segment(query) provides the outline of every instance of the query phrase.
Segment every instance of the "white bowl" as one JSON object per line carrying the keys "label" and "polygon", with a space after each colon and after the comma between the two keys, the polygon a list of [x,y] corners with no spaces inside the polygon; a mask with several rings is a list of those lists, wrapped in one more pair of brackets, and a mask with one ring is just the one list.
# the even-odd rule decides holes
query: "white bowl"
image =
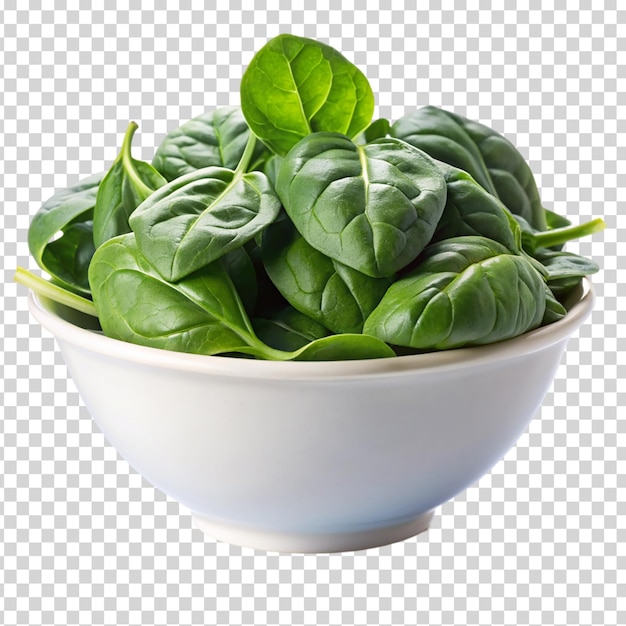
{"label": "white bowl", "polygon": [[267,550],[293,552],[326,552],[365,549],[405,539],[427,529],[434,508],[459,494],[493,467],[517,441],[538,409],[553,380],[569,337],[579,328],[593,307],[593,291],[588,281],[583,295],[562,320],[513,339],[486,346],[386,359],[334,362],[277,362],[179,353],[134,345],[108,338],[80,326],[67,310],[60,313],[52,303],[30,296],[29,305],[33,316],[54,335],[81,396],[103,434],[137,472],[192,512],[198,527],[219,540]]}

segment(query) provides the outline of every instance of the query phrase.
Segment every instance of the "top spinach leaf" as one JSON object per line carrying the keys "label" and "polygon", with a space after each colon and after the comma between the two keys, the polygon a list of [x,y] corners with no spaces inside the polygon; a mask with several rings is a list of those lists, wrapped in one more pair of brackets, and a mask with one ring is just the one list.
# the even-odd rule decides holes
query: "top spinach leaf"
{"label": "top spinach leaf", "polygon": [[391,276],[416,258],[432,237],[444,207],[446,196],[446,184],[436,164],[427,154],[403,141],[393,138],[382,138],[364,145],[358,145],[340,133],[318,132],[305,137],[282,160],[276,184],[276,190],[289,216],[306,241],[314,248],[345,265],[376,278]]}
{"label": "top spinach leaf", "polygon": [[458,115],[432,106],[425,106],[406,115],[395,122],[390,131],[392,136],[402,139],[427,152],[435,158],[467,171],[479,184],[502,201],[512,213],[523,216],[538,230],[546,230],[546,216],[532,172],[524,158],[511,142],[491,128]]}
{"label": "top spinach leaf", "polygon": [[254,56],[242,78],[241,87],[241,102],[244,115],[251,129],[273,152],[283,156],[302,138],[313,132],[322,131],[339,132],[354,138],[370,124],[374,109],[374,97],[370,86],[363,73],[337,51],[329,46],[317,41],[288,34],[282,34],[272,39]]}
{"label": "top spinach leaf", "polygon": [[[222,107],[205,113],[188,121],[169,133],[158,147],[152,163],[155,168],[169,181],[199,169],[211,166],[217,166],[235,170],[243,154],[250,134],[250,130],[239,107]],[[248,170],[256,169],[269,155],[269,151],[261,142],[257,142]]]}
{"label": "top spinach leaf", "polygon": [[28,233],[28,243],[30,252],[39,266],[51,275],[53,282],[73,292],[84,295],[90,294],[87,272],[95,248],[92,235],[94,207],[96,203],[96,197],[103,174],[99,173],[84,179],[71,187],[57,192],[43,204],[31,223]]}

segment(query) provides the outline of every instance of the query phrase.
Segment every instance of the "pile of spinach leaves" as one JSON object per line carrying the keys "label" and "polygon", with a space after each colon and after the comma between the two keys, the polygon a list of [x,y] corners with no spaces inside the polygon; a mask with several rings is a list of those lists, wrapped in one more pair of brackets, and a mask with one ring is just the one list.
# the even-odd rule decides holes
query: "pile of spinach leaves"
{"label": "pile of spinach leaves", "polygon": [[365,76],[339,52],[321,42],[285,34],[270,40],[253,58],[241,81],[241,107],[223,107],[196,117],[168,134],[149,163],[133,158],[130,147],[137,125],[131,122],[112,167],[52,196],[35,215],[28,234],[31,254],[50,277],[47,281],[19,268],[15,279],[50,298],[97,317],[105,335],[138,344],[191,353],[280,360],[330,360],[374,358],[498,342],[558,320],[566,314],[565,303],[586,275],[598,270],[594,261],[562,250],[565,242],[600,230],[605,224],[599,219],[577,226],[543,207],[532,172],[517,148],[493,129],[431,105],[415,110],[396,121],[374,120],[374,94]]}

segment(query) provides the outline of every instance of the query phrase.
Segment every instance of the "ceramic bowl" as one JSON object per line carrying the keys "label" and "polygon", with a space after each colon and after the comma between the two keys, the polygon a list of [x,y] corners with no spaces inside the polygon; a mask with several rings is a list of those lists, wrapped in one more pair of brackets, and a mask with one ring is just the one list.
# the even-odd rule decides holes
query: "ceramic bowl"
{"label": "ceramic bowl", "polygon": [[539,408],[552,383],[569,337],[579,328],[593,307],[593,290],[587,281],[582,294],[562,320],[524,335],[492,345],[386,359],[332,362],[278,362],[179,353],[129,344],[103,336],[51,302],[30,295],[30,312],[54,336],[85,404],[105,437],[139,474],[190,511],[198,527],[216,539],[260,549],[287,552],[327,552],[363,549],[403,540],[427,529],[434,509],[459,494],[490,470],[515,444]]}

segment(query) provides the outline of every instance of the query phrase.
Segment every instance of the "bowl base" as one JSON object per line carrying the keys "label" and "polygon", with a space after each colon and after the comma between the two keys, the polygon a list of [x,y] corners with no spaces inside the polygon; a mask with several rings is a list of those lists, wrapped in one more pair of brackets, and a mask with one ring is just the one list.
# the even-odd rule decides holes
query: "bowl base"
{"label": "bowl base", "polygon": [[405,540],[427,530],[435,511],[431,510],[401,523],[397,523],[361,530],[331,533],[306,533],[270,531],[232,525],[210,519],[196,513],[192,513],[195,526],[210,537],[231,544],[270,552],[293,553],[325,553],[355,551],[378,547]]}

